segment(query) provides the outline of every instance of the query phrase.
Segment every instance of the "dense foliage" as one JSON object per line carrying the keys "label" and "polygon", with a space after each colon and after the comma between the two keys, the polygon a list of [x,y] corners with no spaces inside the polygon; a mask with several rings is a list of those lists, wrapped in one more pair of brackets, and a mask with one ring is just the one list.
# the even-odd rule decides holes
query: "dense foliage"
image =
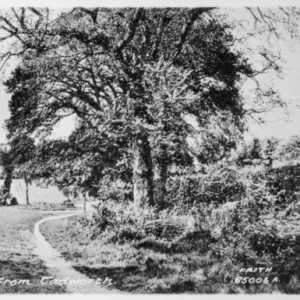
{"label": "dense foliage", "polygon": [[[126,173],[127,179],[131,181],[134,201],[138,205],[148,204],[164,206],[168,173],[173,164],[179,167],[191,166],[195,157],[203,163],[215,161],[226,156],[240,138],[245,126],[244,120],[248,114],[255,113],[255,109],[246,110],[245,100],[240,92],[241,84],[247,79],[252,79],[261,72],[248,58],[244,52],[235,50],[234,45],[238,42],[233,33],[234,25],[214,13],[213,8],[131,9],[87,9],[77,8],[52,20],[50,9],[22,8],[1,19],[9,26],[13,25],[12,36],[17,38],[21,62],[6,83],[8,91],[12,93],[10,104],[11,118],[6,122],[11,137],[22,134],[40,137],[51,133],[53,126],[68,116],[75,115],[77,119],[77,128],[63,146],[68,151],[59,151],[59,142],[49,142],[49,149],[58,148],[46,164],[36,151],[37,160],[32,164],[43,171],[40,175],[48,174],[57,183],[64,177],[64,184],[81,186],[71,173],[80,164],[80,177],[93,177],[96,183],[108,172],[120,178]],[[274,91],[260,87],[256,92],[261,101],[256,105],[281,103]],[[278,70],[278,63],[264,50],[264,70]],[[191,150],[187,140],[192,136],[201,142],[201,148]],[[63,161],[69,161],[57,172],[52,170]],[[84,144],[85,149],[78,151],[77,144]],[[97,171],[90,167],[97,164]],[[191,125],[191,119],[198,125]],[[154,184],[154,176],[158,178]]]}
{"label": "dense foliage", "polygon": [[216,206],[229,202],[240,200],[245,195],[245,186],[241,179],[240,175],[234,167],[226,166],[222,163],[218,163],[207,167],[204,173],[179,176],[169,177],[167,184],[167,200],[170,206],[184,204],[192,206],[200,203],[213,204]]}
{"label": "dense foliage", "polygon": [[[299,277],[299,260],[296,254],[300,246],[300,239],[294,239],[289,235],[282,235],[281,221],[288,217],[291,212],[280,198],[280,193],[274,194],[274,190],[269,185],[268,173],[262,172],[258,173],[249,171],[240,175],[238,187],[243,187],[242,192],[231,189],[231,197],[235,196],[236,201],[229,206],[221,201],[211,205],[215,199],[223,199],[225,187],[234,185],[231,178],[234,169],[223,168],[220,172],[223,176],[223,180],[220,184],[224,189],[215,189],[213,193],[207,193],[206,199],[200,197],[192,205],[187,201],[176,202],[176,206],[171,209],[166,209],[159,212],[150,207],[142,210],[136,210],[130,202],[102,202],[91,220],[83,219],[81,221],[88,235],[94,239],[104,241],[108,244],[125,245],[131,245],[130,251],[144,251],[145,255],[150,248],[154,253],[150,256],[155,268],[157,257],[162,254],[166,255],[165,262],[172,268],[171,260],[179,254],[191,256],[191,263],[183,266],[182,272],[178,279],[181,291],[206,292],[223,292],[238,293],[242,291],[253,293],[268,293],[278,289],[283,292],[290,293],[299,293],[299,287],[296,283]],[[236,278],[240,277],[240,269],[250,267],[272,267],[271,273],[247,274],[253,278],[268,277],[263,284],[235,283]],[[187,219],[183,217],[188,215],[195,217],[196,225],[192,231],[186,231],[186,225]],[[175,286],[168,286],[167,281],[163,280],[164,284],[157,286],[157,291],[164,292],[175,292]],[[216,168],[211,170],[211,178],[219,174]],[[289,203],[290,199],[284,198],[285,204]],[[131,253],[128,248],[123,255]],[[204,186],[209,189],[210,185],[206,182]],[[146,286],[152,286],[149,279]],[[189,185],[190,178],[184,184]],[[138,263],[145,266],[143,260]],[[182,282],[190,282],[187,286]],[[201,257],[201,263],[196,262]],[[191,215],[191,210],[196,213]],[[183,199],[183,195],[177,195]],[[274,220],[280,220],[279,224]]]}

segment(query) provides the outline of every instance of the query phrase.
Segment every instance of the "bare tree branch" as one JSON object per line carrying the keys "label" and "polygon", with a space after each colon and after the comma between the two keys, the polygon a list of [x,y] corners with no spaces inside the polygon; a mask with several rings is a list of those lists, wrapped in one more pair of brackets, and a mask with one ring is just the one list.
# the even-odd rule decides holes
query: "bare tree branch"
{"label": "bare tree branch", "polygon": [[253,8],[247,7],[246,8],[252,15],[255,21],[255,28],[257,24],[257,23],[261,23],[261,21],[255,14],[252,9]]}
{"label": "bare tree branch", "polygon": [[44,18],[43,14],[36,9],[32,7],[27,8],[32,11],[34,13],[39,17],[38,20],[35,25],[35,29],[38,29]]}

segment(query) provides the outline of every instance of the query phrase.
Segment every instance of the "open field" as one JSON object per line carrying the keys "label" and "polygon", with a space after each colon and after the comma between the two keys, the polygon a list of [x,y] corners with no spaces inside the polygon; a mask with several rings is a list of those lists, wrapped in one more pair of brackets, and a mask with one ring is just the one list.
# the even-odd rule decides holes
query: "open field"
{"label": "open field", "polygon": [[17,284],[13,286],[8,282],[4,284],[0,282],[0,293],[64,293],[65,291],[63,287],[50,285],[41,285],[40,281],[43,276],[49,276],[49,272],[40,259],[33,253],[34,249],[33,230],[35,222],[52,213],[44,213],[26,210],[21,210],[15,207],[0,207],[0,234],[1,238],[0,253],[0,277],[9,280],[29,280],[30,284]]}
{"label": "open field", "polygon": [[[37,186],[34,182],[29,185],[28,189],[29,193],[29,199],[31,204],[33,204],[41,202],[57,204],[61,203],[68,198],[60,191],[55,186],[43,187]],[[11,187],[11,195],[17,198],[19,204],[26,205],[26,187],[25,183],[23,179],[13,179]],[[2,178],[0,181],[0,187],[4,184]]]}

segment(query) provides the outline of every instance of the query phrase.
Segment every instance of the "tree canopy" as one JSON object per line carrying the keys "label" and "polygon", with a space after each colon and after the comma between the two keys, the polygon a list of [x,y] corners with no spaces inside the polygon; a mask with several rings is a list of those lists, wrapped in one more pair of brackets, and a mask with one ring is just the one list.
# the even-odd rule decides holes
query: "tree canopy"
{"label": "tree canopy", "polygon": [[[78,117],[77,127],[67,141],[47,141],[38,148],[49,158],[40,159],[36,156],[36,163],[48,167],[50,178],[70,177],[66,184],[74,184],[77,178],[74,173],[78,169],[78,179],[84,173],[97,182],[108,172],[133,184],[133,199],[139,205],[147,202],[152,205],[163,202],[168,169],[172,164],[184,166],[191,165],[195,156],[205,162],[219,155],[218,147],[222,146],[224,154],[233,147],[245,128],[245,115],[260,112],[268,104],[275,105],[281,102],[272,89],[264,89],[258,84],[256,91],[261,97],[256,106],[245,107],[245,100],[239,91],[246,78],[254,80],[256,76],[268,70],[278,70],[278,65],[269,52],[260,53],[267,63],[262,68],[252,63],[243,52],[234,47],[237,40],[232,31],[232,25],[213,13],[216,9],[208,8],[191,8],[152,9],[134,8],[118,9],[98,8],[92,9],[76,8],[53,19],[50,9],[25,8],[13,9],[10,15],[1,17],[2,29],[10,34],[2,40],[14,37],[16,41],[16,52],[7,52],[2,56],[4,60],[13,55],[20,55],[21,61],[5,84],[13,95],[10,104],[11,118],[6,122],[11,137],[22,134],[36,137],[50,133],[54,125],[67,116],[74,114]],[[197,134],[210,157],[191,151],[186,139]],[[256,18],[267,19],[266,15],[257,16],[254,10],[248,9]],[[154,195],[155,178],[157,178],[158,195]],[[190,125],[191,118],[196,122],[196,126]],[[277,33],[270,27],[270,33]],[[228,121],[231,126],[223,126]]]}

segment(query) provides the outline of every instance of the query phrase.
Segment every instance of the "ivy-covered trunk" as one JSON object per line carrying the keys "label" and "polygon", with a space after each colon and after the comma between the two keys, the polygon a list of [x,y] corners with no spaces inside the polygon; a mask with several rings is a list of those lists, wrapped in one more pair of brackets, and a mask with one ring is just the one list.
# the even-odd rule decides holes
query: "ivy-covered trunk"
{"label": "ivy-covered trunk", "polygon": [[146,204],[154,205],[153,196],[153,168],[152,163],[151,150],[149,142],[147,135],[142,133],[138,133],[135,138],[133,142],[133,190],[134,202],[136,207],[140,207]]}
{"label": "ivy-covered trunk", "polygon": [[167,147],[166,145],[161,145],[160,147],[160,151],[159,153],[160,155],[157,160],[157,173],[156,188],[155,203],[161,208],[163,208],[165,204],[166,190],[167,174],[168,168]]}

